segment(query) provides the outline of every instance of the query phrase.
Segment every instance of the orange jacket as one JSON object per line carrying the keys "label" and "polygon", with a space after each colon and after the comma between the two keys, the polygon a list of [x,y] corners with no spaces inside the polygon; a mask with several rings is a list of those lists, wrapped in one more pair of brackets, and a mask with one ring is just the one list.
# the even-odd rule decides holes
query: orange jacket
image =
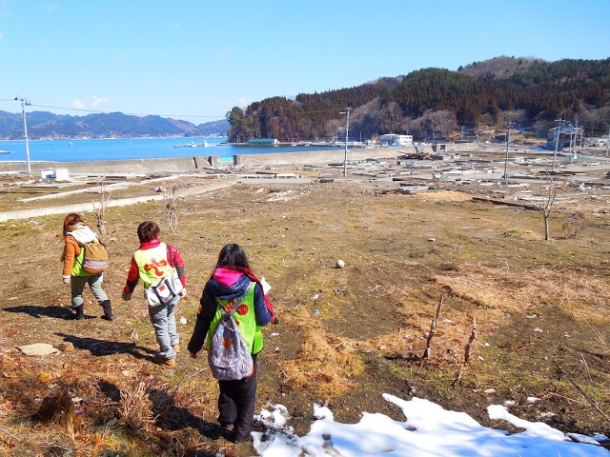
{"label": "orange jacket", "polygon": [[71,272],[74,264],[75,259],[80,255],[81,249],[77,241],[71,236],[66,236],[65,239],[64,256],[63,254],[64,263],[62,276],[71,276]]}

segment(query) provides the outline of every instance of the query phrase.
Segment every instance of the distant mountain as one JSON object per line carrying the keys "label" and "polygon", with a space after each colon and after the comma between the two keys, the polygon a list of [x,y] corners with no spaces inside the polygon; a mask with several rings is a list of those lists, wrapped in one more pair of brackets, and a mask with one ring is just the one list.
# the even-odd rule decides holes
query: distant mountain
{"label": "distant mountain", "polygon": [[476,138],[484,134],[486,138],[496,129],[506,131],[507,124],[526,132],[529,136],[546,137],[548,129],[556,125],[556,119],[561,118],[584,129],[588,136],[606,134],[610,125],[610,59],[600,60],[566,59],[550,62],[534,58],[500,57],[473,63],[454,71],[440,68],[426,68],[414,71],[404,76],[381,78],[360,86],[311,94],[300,94],[293,100],[283,97],[272,97],[251,104],[244,110],[235,106],[229,113],[229,140],[268,137],[286,141],[332,139],[345,135],[346,120],[345,109],[350,106],[349,133],[353,139],[368,139],[380,134],[391,133],[413,135],[416,141],[433,141],[461,137],[466,128]]}
{"label": "distant mountain", "polygon": [[498,79],[507,79],[518,73],[524,72],[528,70],[535,64],[549,64],[543,60],[532,58],[519,58],[503,56],[499,56],[482,62],[475,62],[464,67],[460,66],[457,71],[460,73],[472,76],[476,78],[482,78],[491,75]]}
{"label": "distant mountain", "polygon": [[[107,113],[91,114],[84,116],[58,115],[48,112],[35,111],[27,113],[28,138],[32,139],[49,138],[55,139],[64,138],[108,138],[177,137],[225,136],[229,127],[228,121],[222,120],[196,125],[186,121],[151,115],[142,117],[120,113]],[[0,139],[9,140],[23,139],[24,135],[22,115],[0,111]]]}

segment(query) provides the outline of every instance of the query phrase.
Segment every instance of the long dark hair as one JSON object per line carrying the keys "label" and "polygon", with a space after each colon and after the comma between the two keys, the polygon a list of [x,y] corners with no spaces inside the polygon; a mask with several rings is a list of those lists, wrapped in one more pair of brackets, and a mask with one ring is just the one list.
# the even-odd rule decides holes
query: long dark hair
{"label": "long dark hair", "polygon": [[224,267],[239,270],[242,268],[250,269],[250,267],[245,252],[241,246],[237,244],[227,244],[221,249],[216,266],[216,268]]}
{"label": "long dark hair", "polygon": [[80,222],[81,223],[85,223],[85,222],[81,215],[77,213],[70,213],[65,217],[63,225],[63,231],[62,233],[64,238],[68,233],[70,231],[69,229],[70,227]]}

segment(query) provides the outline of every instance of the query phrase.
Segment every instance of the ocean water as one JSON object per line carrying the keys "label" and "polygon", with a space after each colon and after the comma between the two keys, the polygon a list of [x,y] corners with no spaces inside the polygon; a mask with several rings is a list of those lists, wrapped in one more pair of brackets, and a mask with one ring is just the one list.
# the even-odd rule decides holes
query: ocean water
{"label": "ocean water", "polygon": [[[231,161],[234,155],[291,152],[304,152],[308,150],[320,150],[309,147],[232,145],[222,144],[227,138],[205,138],[210,147],[174,147],[177,145],[202,144],[204,140],[200,138],[149,138],[147,139],[116,139],[94,140],[29,140],[30,162],[71,162],[109,160],[122,160],[152,158],[191,157],[219,156],[222,160]],[[25,141],[0,141],[0,150],[10,152],[7,154],[0,154],[0,162],[27,161]]]}

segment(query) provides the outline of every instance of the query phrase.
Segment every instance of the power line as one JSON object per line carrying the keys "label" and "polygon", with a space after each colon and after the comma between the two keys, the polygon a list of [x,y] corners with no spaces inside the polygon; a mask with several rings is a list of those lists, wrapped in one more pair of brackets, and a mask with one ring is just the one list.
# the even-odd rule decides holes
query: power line
{"label": "power line", "polygon": [[[185,117],[208,118],[225,118],[225,115],[217,115],[215,116],[207,115],[164,114],[138,113],[126,112],[121,113],[126,115],[145,116],[149,116],[172,117]],[[32,106],[40,108],[82,112],[101,114],[109,114],[112,112],[86,109],[82,108],[69,108],[63,107],[42,105],[38,105],[32,104]]]}

